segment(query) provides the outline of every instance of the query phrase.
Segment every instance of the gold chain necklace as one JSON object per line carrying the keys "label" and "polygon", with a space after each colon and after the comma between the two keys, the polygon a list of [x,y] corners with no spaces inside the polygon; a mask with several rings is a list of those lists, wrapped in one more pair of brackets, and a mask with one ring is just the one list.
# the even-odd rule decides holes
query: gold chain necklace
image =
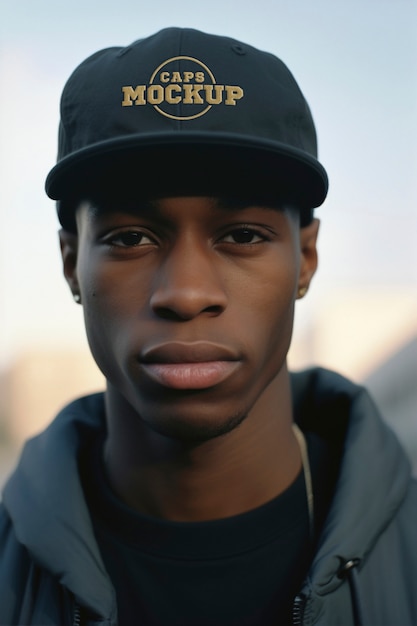
{"label": "gold chain necklace", "polygon": [[314,538],[314,496],[313,492],[311,471],[306,441],[304,435],[296,423],[292,424],[293,431],[296,437],[300,449],[307,497],[307,501],[309,520],[310,538],[312,542]]}

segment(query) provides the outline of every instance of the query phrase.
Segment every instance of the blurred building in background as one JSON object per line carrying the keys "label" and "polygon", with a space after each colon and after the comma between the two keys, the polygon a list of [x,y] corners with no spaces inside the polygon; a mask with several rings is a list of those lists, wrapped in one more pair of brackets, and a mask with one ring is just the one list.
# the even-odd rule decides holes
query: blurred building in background
{"label": "blurred building in background", "polygon": [[414,472],[417,476],[417,335],[404,345],[387,360],[374,370],[364,381],[366,385],[376,400],[387,420],[397,433],[406,448],[413,463]]}
{"label": "blurred building in background", "polygon": [[0,486],[13,466],[25,440],[43,430],[63,406],[75,398],[85,394],[104,389],[104,380],[91,356],[87,347],[82,347],[77,350],[29,351],[21,353],[14,361],[9,368],[0,375]]}

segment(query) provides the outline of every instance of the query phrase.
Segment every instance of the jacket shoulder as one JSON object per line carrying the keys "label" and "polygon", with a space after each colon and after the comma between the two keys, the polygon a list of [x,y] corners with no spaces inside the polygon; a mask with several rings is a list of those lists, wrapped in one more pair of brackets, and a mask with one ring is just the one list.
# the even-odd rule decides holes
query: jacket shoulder
{"label": "jacket shoulder", "polygon": [[69,618],[73,610],[73,600],[70,594],[60,585],[59,581],[55,579],[33,561],[25,547],[16,538],[12,523],[2,503],[0,503],[0,543],[1,547],[0,558],[0,626],[39,624],[46,626],[52,626],[71,623]]}
{"label": "jacket shoulder", "polygon": [[30,575],[31,565],[31,561],[25,548],[16,539],[11,521],[2,503],[0,506],[0,543],[1,547],[0,568],[0,588],[1,592],[0,613],[0,624],[16,624],[20,618],[21,608],[24,603],[24,599],[27,579]]}
{"label": "jacket shoulder", "polygon": [[417,570],[417,484],[415,480],[411,480],[407,494],[393,519],[379,538],[359,574],[361,596],[366,609],[365,616],[374,618],[374,623],[384,625],[395,626],[399,624],[417,624],[417,597],[416,592]]}

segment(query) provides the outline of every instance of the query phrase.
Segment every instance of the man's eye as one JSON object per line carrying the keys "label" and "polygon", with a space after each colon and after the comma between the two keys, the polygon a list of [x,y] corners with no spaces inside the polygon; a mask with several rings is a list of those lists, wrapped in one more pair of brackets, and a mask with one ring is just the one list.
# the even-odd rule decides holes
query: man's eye
{"label": "man's eye", "polygon": [[227,234],[223,237],[223,241],[229,243],[246,244],[257,243],[266,239],[257,231],[253,229],[249,228],[237,228]]}
{"label": "man's eye", "polygon": [[107,243],[114,246],[123,247],[134,247],[148,244],[153,243],[151,239],[143,233],[139,231],[125,231],[114,234],[107,238]]}

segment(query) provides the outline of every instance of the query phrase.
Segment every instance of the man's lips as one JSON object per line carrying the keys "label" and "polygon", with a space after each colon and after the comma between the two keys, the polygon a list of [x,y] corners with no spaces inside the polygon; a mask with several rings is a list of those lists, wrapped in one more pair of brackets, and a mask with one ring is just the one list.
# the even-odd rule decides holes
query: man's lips
{"label": "man's lips", "polygon": [[153,380],[166,387],[182,390],[191,389],[206,389],[222,382],[237,369],[239,363],[236,361],[210,361],[206,362],[178,363],[155,363],[143,364],[142,367]]}
{"label": "man's lips", "polygon": [[187,343],[171,342],[151,347],[143,351],[139,359],[142,367],[149,376],[156,382],[166,387],[182,390],[191,389],[205,389],[221,383],[238,368],[240,360],[238,355],[225,346],[204,342]]}

